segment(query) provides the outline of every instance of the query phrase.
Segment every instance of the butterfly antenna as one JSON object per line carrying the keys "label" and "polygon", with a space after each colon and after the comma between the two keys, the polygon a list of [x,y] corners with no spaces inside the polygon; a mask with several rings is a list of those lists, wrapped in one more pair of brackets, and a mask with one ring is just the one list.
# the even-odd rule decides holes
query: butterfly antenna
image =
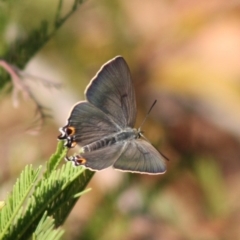
{"label": "butterfly antenna", "polygon": [[139,131],[145,122],[150,113],[157,101],[156,99],[151,106],[149,110],[141,124],[139,128]]}

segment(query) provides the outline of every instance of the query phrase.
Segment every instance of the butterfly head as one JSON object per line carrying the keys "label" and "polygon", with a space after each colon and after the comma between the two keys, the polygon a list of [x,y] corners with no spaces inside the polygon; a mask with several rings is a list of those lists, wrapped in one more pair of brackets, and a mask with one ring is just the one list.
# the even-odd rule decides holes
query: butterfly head
{"label": "butterfly head", "polygon": [[142,128],[138,128],[136,131],[137,138],[138,138],[144,137],[143,133],[144,135],[144,133],[145,132],[140,129]]}

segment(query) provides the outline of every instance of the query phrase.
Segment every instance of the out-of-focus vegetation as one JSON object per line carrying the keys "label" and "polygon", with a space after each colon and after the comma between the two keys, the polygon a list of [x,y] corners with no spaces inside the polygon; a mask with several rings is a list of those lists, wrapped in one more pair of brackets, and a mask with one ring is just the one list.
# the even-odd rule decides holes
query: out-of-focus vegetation
{"label": "out-of-focus vegetation", "polygon": [[[240,3],[236,1],[215,0],[211,1],[165,1],[89,0],[84,2],[28,63],[24,71],[43,78],[64,83],[63,90],[47,90],[38,82],[28,80],[40,102],[45,106],[52,109],[53,119],[46,122],[37,136],[28,135],[25,130],[29,127],[34,119],[34,105],[29,101],[21,100],[18,108],[12,107],[11,90],[5,83],[0,95],[0,165],[0,201],[5,199],[15,180],[26,164],[32,163],[36,166],[44,163],[55,150],[57,142],[58,128],[64,124],[73,103],[84,98],[83,92],[89,81],[95,74],[102,64],[117,55],[123,55],[130,67],[136,91],[138,107],[138,116],[136,127],[140,124],[153,101],[159,100],[143,128],[146,136],[154,145],[170,159],[167,174],[160,176],[153,176],[121,173],[110,169],[95,174],[91,182],[92,191],[82,197],[71,213],[64,227],[66,231],[64,239],[185,239],[240,239],[240,209],[240,81]],[[39,27],[43,20],[54,23],[58,1],[13,1],[0,1],[0,56],[4,56],[10,45],[26,38],[31,31]],[[67,13],[72,5],[72,1],[63,1],[63,6]]]}

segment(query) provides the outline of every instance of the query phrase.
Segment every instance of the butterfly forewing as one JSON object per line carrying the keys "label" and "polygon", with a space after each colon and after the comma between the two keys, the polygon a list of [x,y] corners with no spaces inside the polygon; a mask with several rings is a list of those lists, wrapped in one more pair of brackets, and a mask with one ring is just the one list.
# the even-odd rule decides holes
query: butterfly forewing
{"label": "butterfly forewing", "polygon": [[136,107],[135,94],[130,73],[129,69],[125,60],[121,57],[116,57],[116,58],[105,64],[100,70],[90,83],[88,89],[87,87],[86,96],[88,101],[112,118],[114,122],[118,124],[122,128],[129,126],[133,127],[135,123],[136,117]]}

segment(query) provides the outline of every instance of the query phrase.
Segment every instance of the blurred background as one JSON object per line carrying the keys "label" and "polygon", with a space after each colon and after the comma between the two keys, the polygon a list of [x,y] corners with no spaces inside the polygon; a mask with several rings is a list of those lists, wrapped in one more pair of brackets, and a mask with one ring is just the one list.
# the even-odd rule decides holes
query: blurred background
{"label": "blurred background", "polygon": [[[14,108],[11,93],[6,91],[0,92],[0,201],[5,198],[25,165],[31,163],[35,166],[44,164],[55,150],[59,133],[58,128],[65,124],[73,104],[84,99],[84,91],[90,80],[104,63],[118,55],[122,55],[130,66],[136,94],[138,109],[137,127],[139,126],[154,100],[158,100],[143,128],[145,135],[156,148],[169,158],[167,174],[155,176],[123,173],[110,169],[96,173],[90,183],[92,191],[81,197],[64,226],[66,232],[63,239],[98,239],[102,240],[115,239],[144,240],[148,239],[191,240],[240,239],[240,72],[240,2],[220,0],[177,0],[173,1],[161,0],[138,1],[134,0],[86,0],[26,66],[25,72],[46,79],[64,84],[61,89],[48,89],[40,83],[31,79],[26,80],[40,103],[50,109],[53,118],[47,121],[36,136],[26,133],[26,129],[30,127],[35,117],[35,106],[32,101],[20,98],[18,109]],[[0,1],[0,56],[9,44],[25,36],[44,19],[51,21],[55,16],[58,1]],[[69,11],[73,3],[69,0],[64,2],[64,10]]]}

